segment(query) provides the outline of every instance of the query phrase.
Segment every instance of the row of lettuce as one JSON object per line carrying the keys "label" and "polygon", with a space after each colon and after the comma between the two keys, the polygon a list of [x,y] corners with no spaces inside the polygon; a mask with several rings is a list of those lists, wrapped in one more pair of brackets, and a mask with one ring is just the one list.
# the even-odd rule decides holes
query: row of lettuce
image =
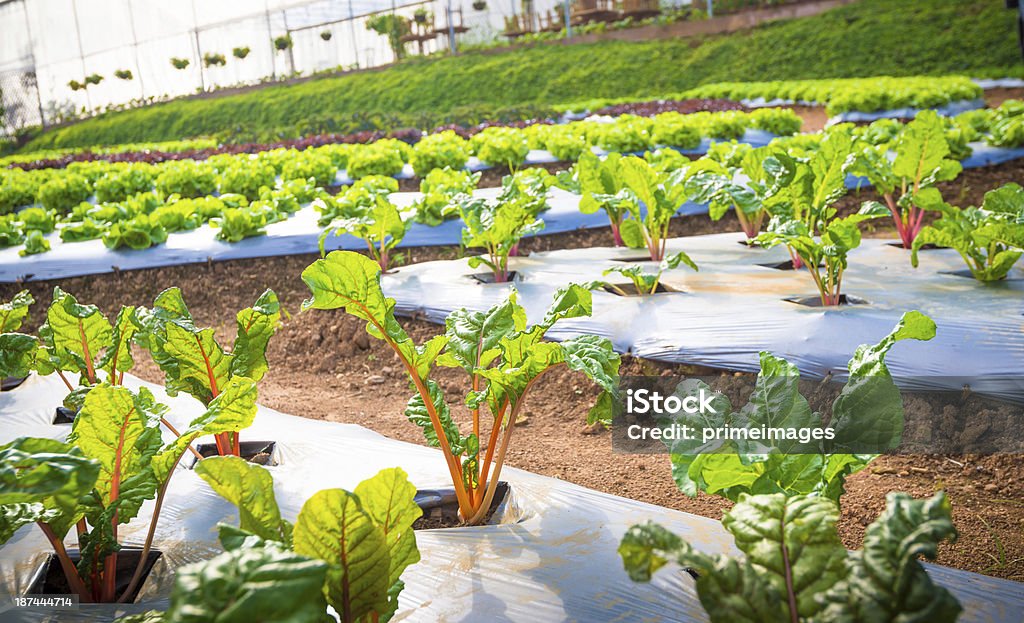
{"label": "row of lettuce", "polygon": [[[159,294],[152,307],[123,307],[111,323],[100,310],[57,288],[37,335],[20,332],[33,298],[25,291],[0,307],[0,375],[58,375],[68,387],[65,405],[76,412],[67,440],[22,437],[0,448],[2,544],[32,524],[48,539],[67,584],[83,603],[131,603],[146,577],[145,563],[154,546],[163,503],[187,452],[196,455],[195,474],[239,510],[239,523],[217,526],[223,553],[176,569],[168,609],[125,618],[124,623],[210,620],[227,611],[241,619],[322,622],[329,605],[343,623],[390,620],[398,611],[404,569],[432,553],[419,551],[413,526],[422,512],[413,499],[417,490],[400,468],[385,469],[351,490],[327,489],[309,496],[293,522],[285,517],[274,495],[275,470],[240,459],[240,437],[256,416],[257,384],[269,371],[266,348],[281,324],[282,309],[271,290],[237,315],[237,336],[230,350],[215,339],[213,329],[197,327],[177,287]],[[863,552],[847,552],[836,531],[845,478],[865,468],[881,449],[898,447],[904,422],[902,398],[885,364],[886,353],[900,340],[930,340],[937,326],[920,312],[909,312],[875,345],[858,348],[849,364],[850,378],[832,404],[828,426],[834,433],[768,448],[723,438],[712,448],[682,440],[668,441],[674,478],[685,495],[712,494],[737,502],[722,521],[746,559],[708,555],[657,524],[635,525],[625,534],[618,549],[628,575],[644,582],[669,562],[691,570],[702,603],[712,621],[798,620],[857,620],[884,600],[888,620],[955,621],[961,609],[953,595],[932,583],[917,558],[935,559],[939,542],[955,538],[950,505],[943,493],[921,500],[890,493],[885,511],[866,532]],[[438,335],[418,345],[403,328],[380,287],[381,266],[364,255],[339,250],[311,264],[301,275],[311,294],[303,309],[345,311],[366,324],[367,332],[395,351],[415,391],[404,413],[447,467],[465,525],[485,522],[523,406],[542,376],[563,367],[585,374],[601,391],[586,420],[608,425],[619,396],[620,357],[606,338],[586,334],[556,343],[542,338],[558,320],[590,316],[594,305],[589,288],[573,284],[558,290],[543,319],[530,326],[515,293],[488,310],[454,310]],[[740,410],[700,381],[685,381],[674,390],[680,399],[709,392],[724,421],[742,421],[752,429],[773,421],[772,407],[755,396],[773,395],[793,406],[787,424],[821,432],[827,424],[800,393],[798,369],[784,359],[763,352],[754,399]],[[201,414],[180,430],[168,421],[169,408],[145,388],[135,391],[122,384],[140,349],[164,372],[167,394],[188,394],[201,405]],[[123,526],[133,520],[149,524],[138,565],[122,565]],[[451,398],[433,377],[439,368],[460,369],[473,381],[465,400]],[[203,459],[192,444],[213,434],[218,455]],[[663,426],[700,425],[699,416],[681,413]],[[75,533],[81,552],[75,561],[63,541]],[[886,598],[909,591],[913,599]]]}
{"label": "row of lettuce", "polygon": [[[207,221],[217,229],[216,238],[230,242],[265,234],[267,225],[287,218],[309,202],[318,213],[321,252],[328,236],[346,234],[364,240],[368,251],[384,270],[390,269],[397,248],[415,222],[433,227],[455,217],[462,221],[461,247],[481,254],[470,259],[472,266],[486,265],[497,282],[509,280],[509,262],[523,237],[541,232],[553,185],[580,195],[580,212],[607,214],[613,243],[646,250],[652,262],[664,262],[661,270],[692,264],[686,256],[666,257],[670,221],[686,201],[707,205],[711,219],[719,220],[731,209],[752,246],[786,246],[796,269],[806,267],[824,305],[839,305],[843,300],[842,279],[849,267],[849,253],[861,244],[861,228],[866,221],[891,222],[915,266],[920,248],[931,245],[956,249],[975,278],[987,282],[1004,280],[1024,251],[1024,193],[1013,183],[987,193],[982,207],[952,206],[939,191],[939,184],[957,179],[963,168],[955,156],[957,134],[949,129],[947,120],[928,110],[892,135],[888,122],[865,127],[836,126],[821,134],[781,138],[759,149],[737,142],[715,143],[706,156],[693,160],[670,148],[645,153],[644,157],[583,153],[572,167],[555,176],[540,168],[526,168],[504,178],[500,192],[489,198],[474,193],[480,174],[446,168],[433,170],[419,183],[422,194],[406,207],[393,202],[399,184],[391,177],[370,174],[333,196],[319,187],[315,176],[237,193],[203,197],[201,187],[179,188],[165,199],[159,190],[136,194],[121,202],[77,205],[61,218],[43,208],[29,208],[0,219],[0,242],[25,245],[20,254],[42,253],[50,247],[45,234],[58,229],[64,242],[102,238],[107,247],[143,249],[166,240],[168,233],[195,229]],[[838,203],[849,191],[848,176],[866,179],[875,198],[855,209],[838,209]],[[654,291],[661,275],[633,266],[624,274],[635,282],[638,291]],[[258,157],[237,170],[244,176],[260,168]],[[293,153],[290,163],[318,155],[309,151]],[[928,212],[940,216],[932,225],[924,226]],[[273,167],[267,164],[267,179],[273,176]]]}

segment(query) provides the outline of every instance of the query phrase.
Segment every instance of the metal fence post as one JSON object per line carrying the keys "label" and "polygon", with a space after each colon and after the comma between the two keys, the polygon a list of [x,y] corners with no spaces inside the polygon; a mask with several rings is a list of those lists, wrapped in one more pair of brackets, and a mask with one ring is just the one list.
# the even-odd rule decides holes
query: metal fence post
{"label": "metal fence post", "polygon": [[453,56],[457,54],[457,50],[455,38],[455,34],[453,20],[453,16],[451,4],[451,0],[447,0],[447,8],[448,32],[450,52]]}
{"label": "metal fence post", "polygon": [[707,6],[707,12],[708,18],[712,18],[714,16],[713,11],[713,0],[707,0],[706,4]]}
{"label": "metal fence post", "polygon": [[564,0],[563,6],[564,12],[564,19],[566,31],[566,38],[571,40],[572,36],[571,15],[571,0]]}

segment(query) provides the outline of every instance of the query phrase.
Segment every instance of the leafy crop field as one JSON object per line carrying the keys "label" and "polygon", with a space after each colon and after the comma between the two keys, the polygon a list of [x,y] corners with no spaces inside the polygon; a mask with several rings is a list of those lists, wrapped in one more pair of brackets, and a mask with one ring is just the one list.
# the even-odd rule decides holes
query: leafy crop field
{"label": "leafy crop field", "polygon": [[472,123],[489,118],[534,115],[545,107],[600,98],[659,96],[717,82],[873,76],[989,72],[1017,66],[1013,17],[998,0],[921,0],[910,4],[896,0],[864,0],[815,17],[769,25],[748,32],[696,41],[608,42],[573,46],[552,45],[492,53],[471,53],[459,57],[411,62],[383,70],[315,80],[295,86],[270,87],[246,94],[178,101],[138,110],[110,114],[43,134],[29,144],[29,148],[68,147],[165,140],[236,132],[259,140],[331,124],[346,132],[368,123],[427,128],[449,122]]}
{"label": "leafy crop field", "polygon": [[[247,621],[374,623],[403,620],[814,622],[851,621],[1015,621],[1024,604],[1024,513],[1021,303],[1024,278],[1024,86],[985,90],[973,76],[1013,77],[1012,13],[994,1],[864,0],[812,17],[703,40],[537,47],[401,63],[386,69],[112,114],[48,133],[0,163],[0,587],[5,619],[129,623]],[[68,595],[78,600],[78,612],[53,611]],[[872,121],[841,122],[840,113],[882,116]],[[365,116],[351,127],[338,119],[356,109]]]}

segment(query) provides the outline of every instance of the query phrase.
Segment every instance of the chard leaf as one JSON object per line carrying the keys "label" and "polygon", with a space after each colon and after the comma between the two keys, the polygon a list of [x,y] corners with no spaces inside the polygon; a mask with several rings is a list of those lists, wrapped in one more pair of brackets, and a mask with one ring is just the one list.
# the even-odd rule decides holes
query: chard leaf
{"label": "chard leaf", "polygon": [[18,331],[27,315],[30,307],[35,301],[28,290],[22,290],[15,295],[10,301],[4,303],[0,303],[0,333],[4,333]]}
{"label": "chard leaf", "polygon": [[844,580],[830,589],[825,597],[827,607],[822,614],[822,620],[855,623],[872,621],[945,623],[956,621],[962,609],[956,599],[945,589],[934,584],[918,560],[920,556],[935,560],[938,543],[944,540],[956,541],[956,531],[952,523],[950,504],[942,492],[929,499],[915,500],[903,493],[889,493],[885,512],[866,529],[863,549],[851,555],[849,571]]}
{"label": "chard leaf", "polygon": [[200,436],[239,431],[252,425],[257,409],[257,390],[255,382],[248,378],[237,376],[229,380],[220,394],[210,402],[205,412],[190,423],[175,440],[162,449],[153,459],[153,472],[159,483],[166,480],[190,444]]}
{"label": "chard leaf", "polygon": [[0,377],[27,377],[34,367],[39,342],[35,337],[20,333],[2,333],[0,337]]}
{"label": "chard leaf", "polygon": [[326,613],[327,607],[322,591],[328,567],[325,563],[291,552],[270,542],[260,546],[227,551],[209,560],[184,566],[177,570],[171,596],[171,606],[163,619],[168,623],[245,623],[267,621],[286,623],[321,623],[332,620]]}
{"label": "chard leaf", "polygon": [[[98,462],[101,467],[94,487],[98,497],[97,503],[105,509],[117,509],[117,523],[126,523],[134,518],[143,502],[154,497],[158,484],[153,471],[152,460],[161,447],[160,418],[166,410],[166,406],[157,404],[149,390],[142,388],[137,395],[124,387],[103,384],[95,387],[86,395],[82,408],[75,420],[68,439],[88,457]],[[90,521],[94,527],[99,524]]]}
{"label": "chard leaf", "polygon": [[112,329],[110,344],[97,366],[105,370],[110,383],[120,383],[120,375],[132,369],[134,362],[131,351],[131,342],[138,328],[131,319],[135,312],[134,306],[122,307],[117,316]]}
{"label": "chard leaf", "polygon": [[278,541],[287,545],[291,544],[291,525],[281,517],[273,488],[273,480],[270,472],[261,466],[250,463],[236,456],[218,456],[205,458],[197,463],[194,470],[213,490],[238,508],[240,521],[239,529],[267,541]]}
{"label": "chard leaf", "polygon": [[409,481],[406,473],[400,468],[390,468],[381,471],[373,477],[362,482],[355,488],[354,493],[358,498],[363,509],[383,531],[389,558],[388,582],[392,586],[399,581],[400,577],[406,568],[420,560],[420,555],[416,545],[415,533],[412,528],[413,524],[422,514],[420,507],[415,503],[416,487]]}
{"label": "chard leaf", "polygon": [[40,329],[40,337],[54,368],[61,370],[77,372],[82,375],[83,383],[96,383],[94,366],[102,351],[110,346],[112,335],[112,326],[95,305],[80,305],[75,298],[58,287],[55,287],[52,302],[47,311],[45,324]]}
{"label": "chard leaf", "polygon": [[909,339],[926,341],[935,337],[936,325],[929,317],[917,311],[904,313],[894,329],[875,346],[862,345],[856,351],[848,366],[849,378],[833,405],[830,425],[836,433],[831,447],[834,451],[855,453],[862,452],[876,453],[898,446],[902,438],[904,419],[902,397],[885,364],[885,356],[897,342]]}
{"label": "chard leaf", "polygon": [[389,549],[384,531],[362,507],[356,495],[340,489],[327,489],[314,494],[302,507],[294,528],[294,549],[296,553],[321,560],[328,564],[327,578],[324,590],[328,603],[347,621],[354,621],[387,608],[390,570]]}
{"label": "chard leaf", "polygon": [[266,351],[269,341],[280,326],[281,310],[277,295],[268,288],[257,300],[253,306],[240,311],[236,316],[237,326],[237,336],[232,349],[231,374],[250,378],[256,382],[260,381],[268,370]]}
{"label": "chard leaf", "polygon": [[100,464],[83,455],[82,451],[66,443],[50,439],[22,437],[0,448],[0,512],[3,516],[3,533],[7,538],[0,538],[0,544],[7,540],[18,527],[27,521],[44,520],[51,524],[58,537],[63,537],[71,526],[81,517],[80,500],[91,491],[100,473]]}
{"label": "chard leaf", "polygon": [[163,340],[162,347],[171,364],[166,369],[168,394],[173,396],[180,391],[185,391],[207,405],[222,391],[231,375],[231,357],[216,341],[213,328],[199,329],[191,325],[184,325],[177,322],[169,322],[164,325],[164,333],[159,339]]}
{"label": "chard leaf", "polygon": [[443,361],[461,367],[469,373],[478,367],[487,367],[500,353],[498,346],[500,339],[521,328],[526,318],[519,318],[522,308],[516,304],[514,290],[508,299],[484,312],[459,309],[449,314],[445,321],[447,341],[447,347]]}
{"label": "chard leaf", "polygon": [[[456,457],[465,451],[465,440],[452,417],[448,406],[444,399],[443,392],[436,382],[432,380],[426,380],[425,385],[431,398],[434,410],[437,415],[449,446]],[[404,413],[410,422],[422,428],[426,442],[431,447],[440,447],[440,442],[426,406],[420,393],[416,392],[409,400]]]}
{"label": "chard leaf", "polygon": [[896,150],[896,157],[892,164],[892,169],[895,175],[917,183],[936,172],[950,153],[943,122],[937,113],[930,110],[920,112],[915,119],[908,124],[900,135]]}

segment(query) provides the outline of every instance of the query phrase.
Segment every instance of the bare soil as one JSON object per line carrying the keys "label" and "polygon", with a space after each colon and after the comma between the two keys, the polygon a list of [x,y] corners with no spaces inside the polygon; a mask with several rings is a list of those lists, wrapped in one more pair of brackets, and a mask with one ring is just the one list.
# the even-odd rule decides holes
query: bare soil
{"label": "bare soil", "polygon": [[[265,288],[274,288],[290,315],[268,349],[270,372],[260,386],[262,404],[302,417],[360,424],[395,439],[422,444],[421,432],[401,416],[410,392],[394,354],[368,336],[358,321],[339,312],[299,313],[299,306],[308,293],[299,275],[317,256],[303,255],[162,268],[26,284],[37,300],[26,327],[38,327],[54,286],[58,284],[85,302],[97,303],[111,318],[121,304],[147,305],[166,287],[180,286],[198,325],[215,327],[222,344],[233,340],[235,311],[250,305]],[[922,497],[944,489],[951,499],[960,539],[940,547],[939,563],[1003,578],[1024,581],[1024,462],[1019,455],[967,456],[884,456],[848,480],[840,532],[847,547],[859,547],[867,525],[882,511],[888,491],[903,491]],[[581,375],[559,370],[543,378],[535,388],[507,458],[507,464],[606,492],[718,519],[731,503],[705,494],[690,499],[678,491],[672,479],[667,455],[629,455],[612,452],[610,432],[584,426],[584,416],[598,392]],[[1005,182],[1024,179],[1024,161],[965,172],[958,181],[944,186],[944,195],[953,202],[978,203],[984,192]],[[522,252],[609,245],[611,238],[608,228],[537,237],[523,242]],[[733,216],[713,224],[705,215],[675,218],[672,235],[689,235],[738,230]],[[457,415],[469,384],[452,370],[442,369],[436,376]],[[625,357],[622,372],[634,375],[693,372],[691,368]],[[407,262],[456,257],[459,251],[451,246],[408,249]],[[440,332],[438,326],[412,317],[402,322],[419,342]],[[146,355],[138,353],[136,373],[149,381],[161,382],[162,376]],[[0,283],[0,299],[9,300],[20,286]],[[843,209],[850,210],[872,195],[843,199]],[[869,235],[892,235],[884,226],[875,228]],[[732,372],[704,371],[724,375]]]}

